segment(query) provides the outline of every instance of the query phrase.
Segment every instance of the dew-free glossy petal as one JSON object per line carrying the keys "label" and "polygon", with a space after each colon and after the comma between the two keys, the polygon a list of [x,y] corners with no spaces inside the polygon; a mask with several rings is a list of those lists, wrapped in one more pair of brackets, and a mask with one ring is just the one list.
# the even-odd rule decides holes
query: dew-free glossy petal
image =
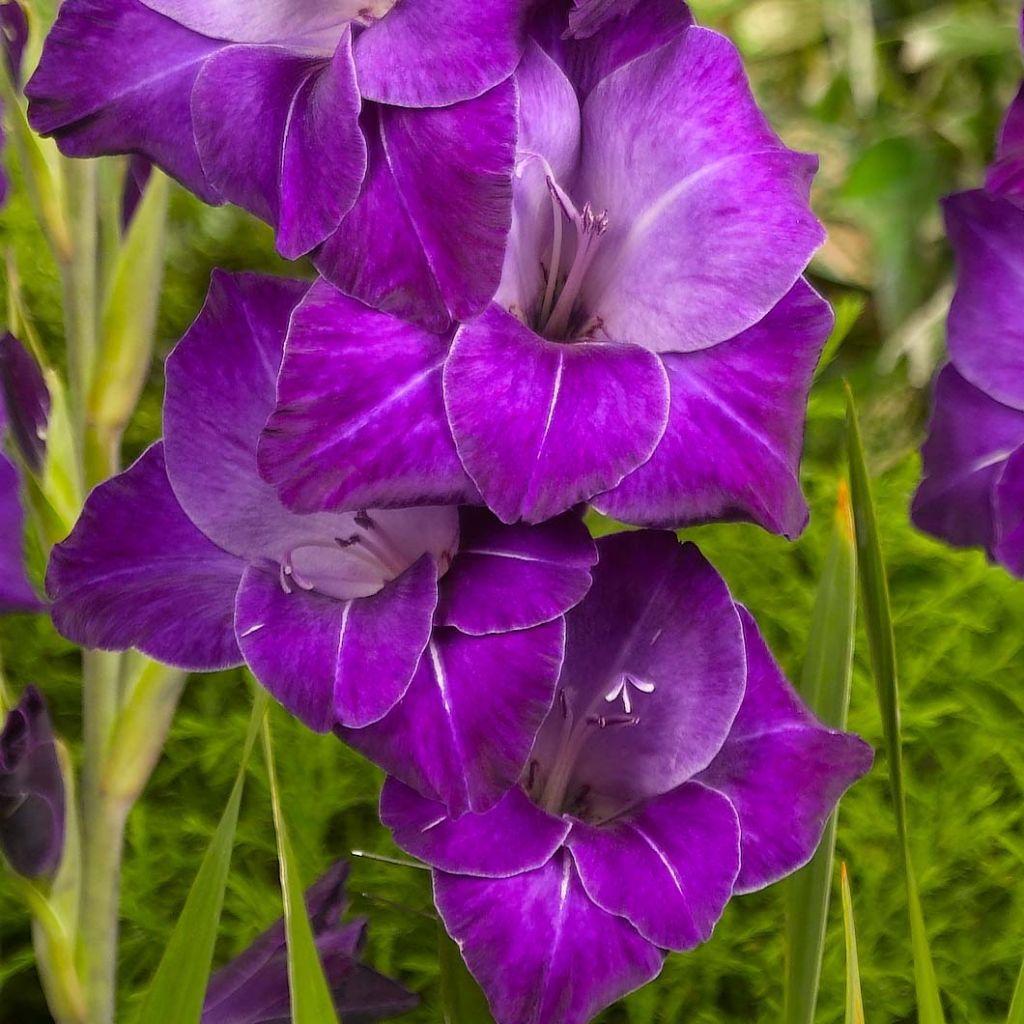
{"label": "dew-free glossy petal", "polygon": [[445,400],[460,459],[490,508],[504,521],[541,522],[611,487],[651,456],[664,431],[669,405],[668,385],[660,358],[635,346],[598,342],[571,345],[545,340],[503,309],[493,304],[477,319],[459,328],[444,371]]}
{"label": "dew-free glossy petal", "polygon": [[656,977],[662,967],[663,953],[640,936],[625,919],[606,913],[589,900],[569,855],[563,852],[541,868],[506,879],[482,879],[437,872],[434,884],[435,902],[447,930],[460,946],[468,966],[488,998],[496,1024],[586,1024],[606,1006]]}
{"label": "dew-free glossy petal", "polygon": [[30,124],[39,134],[55,136],[63,154],[84,158],[121,153],[140,153],[151,159],[206,202],[221,202],[218,191],[207,180],[200,161],[193,131],[190,97],[197,75],[208,58],[226,44],[197,34],[152,11],[137,0],[70,0],[60,5],[57,20],[46,39],[40,64],[27,86]]}
{"label": "dew-free glossy petal", "polygon": [[725,795],[737,810],[742,838],[741,867],[735,891],[747,892],[765,887],[807,863],[818,846],[826,821],[847,788],[871,768],[872,749],[855,735],[827,729],[810,714],[784,676],[767,647],[750,612],[741,608],[748,665],[747,689],[744,701],[722,750],[697,780]]}
{"label": "dew-free glossy petal", "polygon": [[162,444],[156,443],[128,470],[97,487],[90,495],[79,520],[69,537],[54,548],[47,573],[47,590],[51,598],[54,624],[63,635],[84,647],[117,650],[134,647],[156,659],[193,671],[221,669],[240,663],[233,627],[234,600],[245,563],[220,548],[199,531],[181,508],[167,479]]}
{"label": "dew-free glossy petal", "polygon": [[1024,322],[1019,315],[1024,299],[1024,250],[1020,247],[1024,232],[1024,209],[1008,199],[980,190],[952,195],[944,201],[947,230],[956,254],[958,282],[948,319],[948,345],[953,364],[966,379],[992,397],[1024,412]]}
{"label": "dew-free glossy petal", "polygon": [[361,730],[337,729],[340,737],[396,777],[429,798],[443,802],[453,818],[470,811],[481,813],[493,807],[520,777],[538,728],[550,708],[563,651],[564,625],[561,619],[531,629],[472,638],[451,629],[437,629],[404,698],[385,719]]}
{"label": "dew-free glossy petal", "polygon": [[441,584],[436,622],[474,635],[528,628],[562,615],[581,600],[590,586],[590,567],[597,561],[596,549],[587,529],[577,515],[571,512],[536,526],[501,524],[485,510],[463,508],[460,512],[460,544],[458,553]]}
{"label": "dew-free glossy petal", "polygon": [[577,193],[608,215],[609,227],[584,287],[586,307],[602,316],[608,336],[659,351],[695,351],[733,337],[765,316],[792,287],[823,240],[823,231],[807,205],[817,159],[786,150],[765,122],[750,93],[738,53],[727,39],[709,31],[692,27],[665,46],[627,64],[600,82],[584,104],[583,152]]}
{"label": "dew-free glossy petal", "polygon": [[523,51],[526,0],[446,0],[442,5],[428,0],[403,0],[359,36],[354,49],[361,93],[368,100],[401,107],[441,107],[476,96],[506,79],[515,68]]}
{"label": "dew-free glossy petal", "polygon": [[239,647],[258,680],[290,711],[317,731],[327,731],[339,723],[357,730],[384,717],[404,695],[429,638],[437,591],[436,564],[426,555],[374,596],[343,601],[295,588],[286,594],[277,571],[252,567],[247,570],[238,593],[236,624]]}
{"label": "dew-free glossy petal", "polygon": [[477,314],[493,296],[499,281],[510,222],[516,122],[516,91],[510,80],[472,100],[441,108],[417,109],[372,105],[364,109],[362,124],[368,147],[368,166],[359,200],[318,253],[315,262],[321,273],[348,294],[372,306],[441,333],[454,321]]}
{"label": "dew-free glossy petal", "polygon": [[[647,693],[629,681],[631,712],[638,718],[637,724],[601,728],[594,724],[576,757],[570,784],[573,791],[589,786],[589,801],[602,817],[676,788],[710,763],[724,742],[743,698],[746,670],[741,624],[726,585],[693,544],[680,545],[671,533],[646,532],[616,534],[598,540],[599,559],[588,596],[567,617],[566,657],[559,684],[574,722],[624,714],[625,701],[615,693],[625,677],[651,689]],[[552,765],[564,724],[557,705],[544,725],[533,756],[546,771]]]}
{"label": "dew-free glossy petal", "polygon": [[795,538],[806,525],[808,514],[799,479],[807,396],[817,361],[834,319],[829,306],[802,280],[764,319],[735,338],[704,351],[663,356],[672,394],[667,429],[653,456],[612,491],[595,499],[594,506],[613,518],[638,525],[676,528],[710,520],[749,519],[774,532]]}
{"label": "dew-free glossy petal", "polygon": [[381,822],[393,832],[396,843],[413,856],[443,871],[487,877],[506,877],[543,866],[558,850],[570,829],[569,822],[545,812],[530,801],[520,787],[514,786],[494,807],[482,814],[467,814],[457,819],[450,818],[443,804],[426,798],[394,778],[389,778],[383,787],[380,806]]}
{"label": "dew-free glossy petal", "polygon": [[736,813],[726,796],[691,781],[615,821],[597,827],[580,823],[574,824],[568,843],[585,889],[595,903],[610,913],[623,916],[647,939],[659,947],[680,951],[691,949],[709,938],[731,895],[740,865],[740,829]]}
{"label": "dew-free glossy petal", "polygon": [[940,372],[935,388],[928,437],[922,448],[924,477],[913,499],[912,517],[916,527],[957,546],[980,546],[990,550],[996,541],[993,514],[994,491],[1007,459],[1024,441],[1024,413],[992,399],[962,377],[951,364]]}
{"label": "dew-free glossy petal", "polygon": [[206,175],[220,194],[276,227],[278,249],[286,258],[296,258],[320,245],[336,228],[357,199],[366,166],[366,146],[359,126],[360,100],[352,63],[350,34],[346,29],[332,58],[314,57],[278,46],[227,46],[207,61],[196,81],[192,102],[196,141]]}
{"label": "dew-free glossy petal", "polygon": [[260,469],[288,506],[304,513],[329,508],[358,508],[474,500],[475,490],[460,464],[445,414],[440,377],[448,346],[446,339],[351,299],[323,280],[314,286],[293,317],[277,387],[278,399],[259,450]]}

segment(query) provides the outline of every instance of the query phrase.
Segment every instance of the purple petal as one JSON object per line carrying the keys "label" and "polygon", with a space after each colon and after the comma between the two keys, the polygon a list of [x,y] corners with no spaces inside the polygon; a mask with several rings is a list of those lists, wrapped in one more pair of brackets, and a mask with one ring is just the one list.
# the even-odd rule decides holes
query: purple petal
{"label": "purple petal", "polygon": [[947,229],[957,257],[958,284],[948,319],[948,345],[953,364],[966,379],[996,400],[1024,411],[1024,324],[1018,314],[1024,301],[1024,254],[1019,243],[1024,234],[1024,209],[1007,199],[980,190],[952,195],[944,201]]}
{"label": "purple petal", "polygon": [[46,450],[46,435],[51,405],[49,392],[41,370],[35,359],[13,335],[7,332],[0,339],[0,388],[13,439],[20,456],[33,472],[39,473],[42,468]]}
{"label": "purple petal", "polygon": [[315,284],[293,317],[277,388],[277,404],[259,448],[260,467],[265,479],[277,487],[284,502],[299,511],[310,512],[327,508],[357,508],[473,500],[476,491],[461,466],[444,413],[440,372],[448,349],[446,340],[387,314],[371,310],[322,281]]}
{"label": "purple petal", "polygon": [[574,823],[568,842],[584,887],[591,899],[609,913],[624,916],[643,936],[657,946],[680,951],[691,949],[709,938],[730,897],[740,866],[740,829],[735,810],[725,796],[692,781],[647,803],[635,812],[601,826]]}
{"label": "purple petal", "polygon": [[147,7],[201,34],[219,39],[243,43],[300,44],[332,51],[348,19],[357,15],[365,5],[364,0],[284,0],[194,0],[141,0]]}
{"label": "purple petal", "polygon": [[506,879],[482,879],[437,872],[434,885],[435,902],[447,930],[458,943],[469,968],[487,995],[496,1024],[586,1024],[606,1006],[658,976],[664,958],[659,950],[640,936],[625,919],[603,912],[588,898],[570,857],[565,852],[538,869]]}
{"label": "purple petal", "polygon": [[951,364],[940,372],[936,385],[928,438],[922,448],[924,477],[914,497],[911,517],[918,528],[957,546],[980,546],[990,550],[995,542],[993,515],[993,494],[1006,460],[1024,441],[1024,413],[994,400],[965,380]]}
{"label": "purple petal", "polygon": [[465,508],[460,511],[460,550],[442,581],[436,622],[476,635],[527,628],[556,618],[575,606],[590,588],[590,569],[598,557],[590,533],[576,514],[568,513],[537,526],[499,524],[487,511]]}
{"label": "purple petal", "polygon": [[40,64],[26,87],[31,125],[39,134],[55,136],[63,154],[84,157],[138,152],[155,162],[206,202],[217,203],[222,199],[204,175],[193,132],[190,98],[195,79],[206,60],[226,44],[193,33],[135,0],[68,0],[60,5],[57,20],[46,39]]}
{"label": "purple petal", "polygon": [[233,630],[234,599],[245,563],[218,547],[197,529],[178,504],[167,477],[162,444],[158,443],[149,448],[128,470],[97,487],[90,495],[79,520],[69,537],[54,548],[47,573],[47,589],[53,602],[52,615],[58,631],[82,647],[118,650],[133,647],[154,658],[196,672],[238,665],[240,657]]}
{"label": "purple petal", "polygon": [[727,39],[707,30],[691,28],[662,48],[626,64],[596,87],[584,105],[582,176],[573,192],[608,214],[609,228],[584,286],[585,306],[600,316],[609,337],[659,351],[695,351],[732,338],[764,317],[794,285],[824,236],[807,203],[817,159],[785,149],[766,123],[751,96],[738,53]]}
{"label": "purple petal", "polygon": [[337,729],[340,737],[403,782],[429,798],[442,802],[454,818],[470,811],[481,813],[493,807],[520,777],[538,729],[550,707],[564,647],[564,625],[561,619],[531,629],[472,638],[453,630],[437,630],[404,698],[384,720],[360,730]]}
{"label": "purple petal", "polygon": [[[743,698],[746,670],[741,624],[725,583],[693,544],[680,545],[670,533],[640,532],[606,536],[597,543],[600,559],[593,573],[593,585],[584,601],[567,616],[566,656],[559,684],[563,695],[545,723],[532,756],[546,773],[557,762],[567,716],[578,726],[592,725],[576,752],[567,794],[586,791],[594,814],[607,817],[623,808],[674,789],[710,763],[725,740]],[[637,721],[603,728],[600,720],[623,715]]]}
{"label": "purple petal", "polygon": [[663,357],[672,393],[668,427],[652,458],[609,493],[593,501],[599,510],[620,521],[650,526],[678,527],[706,521],[752,520],[769,530],[793,538],[803,531],[809,514],[798,482],[807,398],[817,360],[833,323],[831,308],[802,280],[764,319],[735,338],[707,350]]}
{"label": "purple petal", "polygon": [[827,820],[845,790],[870,769],[873,755],[870,747],[853,734],[826,729],[806,709],[775,662],[749,612],[740,609],[747,652],[748,673],[746,695],[729,736],[719,755],[697,780],[727,796],[737,812],[742,836],[741,869],[734,888],[741,893],[763,888],[799,868],[813,857]]}
{"label": "purple petal", "polygon": [[277,227],[278,250],[287,258],[296,258],[314,248],[330,236],[356,201],[366,167],[366,148],[359,125],[360,100],[352,61],[350,33],[346,29],[331,60],[277,47],[230,46],[210,58],[197,78],[192,98],[196,141],[207,178],[223,196]]}
{"label": "purple petal", "polygon": [[21,875],[32,878],[55,874],[63,853],[65,829],[65,790],[51,722],[44,698],[35,687],[29,686],[18,703],[9,713],[0,732],[0,850],[12,868]]}
{"label": "purple petal", "polygon": [[25,48],[29,41],[30,31],[26,13],[20,0],[8,0],[0,4],[0,49],[11,81],[17,89],[22,85],[22,64]]}
{"label": "purple petal", "polygon": [[437,333],[483,309],[498,287],[511,216],[511,184],[516,126],[516,95],[509,81],[472,100],[439,109],[414,109],[371,105],[364,110],[363,129],[368,144],[368,165],[361,195],[338,229],[316,256],[317,269],[342,290],[373,307],[416,322]]}
{"label": "purple petal", "polygon": [[236,608],[236,627],[239,647],[258,680],[290,711],[315,730],[325,732],[338,723],[357,729],[383,718],[405,694],[428,641],[437,594],[437,571],[435,561],[426,555],[374,596],[343,601],[299,589],[286,594],[277,572],[251,567],[244,574]]}
{"label": "purple petal", "polygon": [[1020,577],[1024,577],[1024,442],[1008,459],[996,486],[994,496],[996,523],[996,543],[994,547],[995,557],[1011,572]]}
{"label": "purple petal", "polygon": [[40,611],[44,608],[26,575],[24,543],[25,519],[20,497],[20,482],[17,470],[0,451],[0,614],[28,613]]}
{"label": "purple petal", "polygon": [[428,799],[394,778],[389,778],[383,787],[380,808],[381,822],[393,832],[396,843],[410,854],[443,871],[493,878],[506,877],[543,866],[562,845],[571,828],[568,822],[545,812],[531,802],[519,787],[515,786],[492,808],[484,814],[467,814],[455,820],[449,817],[443,804]]}
{"label": "purple petal", "polygon": [[563,344],[542,338],[500,307],[492,305],[479,318],[459,329],[444,371],[445,400],[460,459],[490,508],[504,521],[540,522],[611,487],[651,456],[665,429],[669,400],[667,380],[660,359],[636,346],[594,342]]}
{"label": "purple petal", "polygon": [[1024,194],[1024,85],[1022,85],[1009,108],[1001,130],[995,162],[990,169],[986,179],[986,189],[1008,196],[1019,196]]}
{"label": "purple petal", "polygon": [[354,49],[361,93],[366,99],[401,107],[439,107],[475,97],[506,79],[514,71],[524,48],[524,17],[528,6],[525,0],[446,0],[441,5],[429,0],[404,0],[360,35]]}

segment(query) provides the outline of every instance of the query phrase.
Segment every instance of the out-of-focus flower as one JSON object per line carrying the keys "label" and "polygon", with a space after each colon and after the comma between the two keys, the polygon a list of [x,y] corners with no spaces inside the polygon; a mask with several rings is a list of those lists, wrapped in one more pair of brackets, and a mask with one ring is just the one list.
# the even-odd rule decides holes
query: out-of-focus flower
{"label": "out-of-focus flower", "polygon": [[[448,504],[306,516],[290,513],[256,471],[256,443],[274,401],[274,385],[287,322],[306,285],[285,280],[217,272],[203,312],[167,361],[163,438],[130,468],[93,492],[71,536],[54,550],[47,577],[56,628],[80,645],[104,649],[136,647],[153,657],[190,670],[210,670],[246,662],[269,691],[311,728],[333,729],[402,778],[458,812],[491,806],[517,778],[552,698],[564,643],[563,616],[588,590],[595,547],[578,515],[568,514],[538,527],[504,526],[483,510]],[[336,454],[357,479],[365,457],[415,475],[400,432],[373,453],[347,443]],[[473,497],[468,480],[453,475],[452,499]],[[377,415],[371,393],[360,395],[366,416]],[[416,432],[421,440],[433,427],[429,420]],[[422,345],[440,344],[423,331]]]}
{"label": "out-of-focus flower", "polygon": [[[345,885],[350,868],[343,860],[332,867],[306,894],[306,903],[315,941],[338,1014],[346,1024],[364,1024],[405,1014],[418,1004],[417,997],[392,980],[359,963],[368,923],[361,918],[343,924],[340,919],[346,908]],[[288,976],[285,926],[282,919],[257,938],[246,951],[211,977],[201,1019],[202,1024],[290,1024],[292,1019]]]}
{"label": "out-of-focus flower", "polygon": [[522,53],[527,0],[341,0],[221,0],[67,0],[47,40],[40,67],[28,85],[31,124],[42,134],[53,135],[65,154],[83,157],[126,152],[144,154],[207,202],[234,202],[274,225],[280,252],[290,259],[314,250],[319,268],[351,295],[438,329],[485,306],[497,283],[510,214],[516,97],[510,77]]}
{"label": "out-of-focus flower", "polygon": [[537,739],[521,785],[488,813],[452,820],[441,807],[391,779],[383,791],[380,814],[400,845],[433,866],[436,907],[489,999],[497,1024],[583,1024],[609,1003],[654,977],[660,971],[666,949],[687,950],[706,940],[732,894],[759,890],[809,861],[839,796],[871,766],[871,749],[851,734],[827,730],[809,713],[780,672],[747,610],[734,604],[724,583],[693,545],[680,546],[671,534],[643,532],[603,538],[591,593],[568,617],[567,649],[556,702]]}
{"label": "out-of-focus flower", "polygon": [[997,153],[985,189],[959,193],[944,200],[946,224],[957,262],[957,287],[948,318],[949,365],[940,372],[935,389],[929,435],[922,449],[924,477],[913,500],[912,516],[916,526],[956,546],[978,546],[1015,575],[1024,577],[1024,326],[1019,315],[1024,299],[1024,92],[1016,98],[1005,121]]}
{"label": "out-of-focus flower", "polygon": [[58,868],[63,853],[65,821],[65,792],[51,723],[44,699],[36,688],[29,686],[17,706],[10,712],[0,731],[0,851],[15,871],[29,878],[52,876]]}
{"label": "out-of-focus flower", "polygon": [[[734,46],[718,34],[691,25],[686,5],[659,0],[616,15],[630,4],[580,6],[595,15],[586,38],[565,38],[562,18],[542,15],[515,76],[520,103],[512,227],[497,297],[480,316],[461,325],[443,347],[418,348],[417,331],[382,313],[373,319],[329,283],[319,283],[299,308],[290,330],[279,385],[279,405],[260,450],[261,469],[291,507],[304,511],[353,507],[346,469],[330,453],[352,436],[375,451],[384,431],[407,434],[415,446],[428,399],[405,402],[407,390],[444,396],[442,434],[450,428],[459,459],[490,508],[504,521],[540,522],[586,499],[619,521],[672,527],[712,519],[749,519],[790,537],[800,532],[808,516],[798,479],[807,391],[832,320],[828,306],[800,277],[823,235],[807,204],[816,158],[786,150],[755,105]],[[391,413],[368,423],[358,403],[340,404],[336,396],[381,390],[381,368],[395,366],[381,400]],[[358,481],[370,493],[390,494],[395,481],[370,466]],[[435,468],[432,450],[413,450],[424,471]]]}
{"label": "out-of-focus flower", "polygon": [[[0,5],[0,56],[5,66],[5,72],[16,89],[21,87],[21,71],[24,49],[28,39],[28,24],[27,17],[21,3],[16,0],[4,0]],[[9,182],[0,159],[0,207],[4,204],[8,195]],[[2,158],[5,139],[2,119],[3,105],[0,101],[0,158]]]}

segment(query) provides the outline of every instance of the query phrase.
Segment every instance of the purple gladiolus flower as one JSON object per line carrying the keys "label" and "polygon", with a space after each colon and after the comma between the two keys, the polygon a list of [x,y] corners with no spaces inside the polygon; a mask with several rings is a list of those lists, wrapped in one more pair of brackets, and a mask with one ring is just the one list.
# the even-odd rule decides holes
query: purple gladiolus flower
{"label": "purple gladiolus flower", "polygon": [[[439,339],[384,314],[363,315],[352,301],[324,281],[312,290],[293,320],[279,383],[279,404],[260,452],[261,469],[288,505],[304,512],[351,507],[365,497],[410,500],[411,492],[385,468],[363,464],[358,497],[333,453],[350,437],[375,453],[396,429],[414,438],[419,492],[441,497],[464,468],[487,504],[504,522],[540,522],[585,500],[624,522],[665,527],[716,519],[750,519],[786,536],[799,533],[808,517],[798,478],[805,404],[811,376],[832,321],[829,307],[800,277],[823,234],[807,205],[816,159],[785,149],[754,104],[736,50],[723,36],[692,26],[684,4],[659,2],[579,5],[576,14],[592,13],[585,38],[563,38],[561,20],[541,19],[515,76],[520,103],[512,227],[496,299],[478,316]],[[387,411],[368,420],[361,406],[339,404],[336,395],[368,393]],[[428,429],[425,407],[440,408],[444,416]],[[383,385],[381,365],[399,365]]]}
{"label": "purple gladiolus flower", "polygon": [[527,0],[232,0],[70,0],[63,4],[29,87],[31,124],[73,157],[135,151],[152,160],[207,202],[234,202],[275,226],[280,253],[291,259],[315,249],[318,267],[348,293],[438,330],[484,307],[497,284],[510,214],[516,99],[510,76],[522,54]]}
{"label": "purple gladiolus flower", "polygon": [[1024,93],[1016,98],[1007,116],[986,189],[955,194],[945,200],[946,225],[957,258],[958,284],[948,318],[948,340],[951,363],[938,374],[928,440],[923,447],[924,478],[914,498],[912,514],[916,526],[956,546],[979,546],[1012,573],[1024,578],[1024,333],[1018,313],[1024,300]]}
{"label": "purple gladiolus flower", "polygon": [[[322,732],[336,727],[347,740],[457,812],[491,806],[517,777],[528,755],[531,739],[550,706],[564,643],[563,614],[584,596],[597,553],[578,515],[569,514],[536,528],[503,526],[482,510],[444,505],[399,509],[362,506],[357,512],[295,515],[257,475],[256,442],[274,401],[274,387],[286,325],[307,284],[277,279],[216,272],[204,310],[167,361],[163,438],[125,472],[94,490],[72,535],[54,550],[47,577],[56,628],[83,647],[132,648],[189,670],[211,670],[246,662],[271,693],[309,726]],[[494,686],[478,686],[498,663],[508,671]],[[383,457],[403,461],[403,439],[399,434]],[[339,456],[358,475],[358,445]],[[408,733],[402,723],[405,714],[416,715],[416,727]]]}
{"label": "purple gladiolus flower", "polygon": [[385,784],[380,813],[399,844],[434,867],[434,895],[440,914],[489,999],[497,1024],[583,1024],[612,1001],[657,976],[666,950],[687,950],[708,939],[731,894],[756,890],[785,876],[809,860],[840,794],[871,766],[871,749],[851,734],[828,730],[813,718],[785,680],[747,611],[733,602],[723,581],[692,544],[680,546],[671,534],[643,532],[603,538],[592,590],[567,619],[568,639],[557,699],[541,730],[519,786],[488,813],[452,820],[442,807],[392,779]]}
{"label": "purple gladiolus flower", "polygon": [[[28,39],[28,21],[24,10],[20,3],[15,0],[6,0],[0,3],[0,57],[4,62],[7,74],[15,88],[21,88],[21,68],[24,49]],[[4,205],[8,193],[9,183],[1,162],[0,164],[0,206]],[[0,118],[0,153],[2,153],[5,140],[2,118]],[[0,116],[3,108],[0,102]]]}
{"label": "purple gladiolus flower", "polygon": [[50,719],[44,699],[36,687],[28,687],[17,706],[10,712],[0,731],[0,851],[15,871],[29,878],[49,876],[56,872],[63,853],[65,821],[65,792]]}
{"label": "purple gladiolus flower", "polygon": [[[345,885],[350,868],[344,861],[335,864],[306,894],[307,910],[318,950],[337,1011],[346,1024],[364,1024],[405,1014],[418,1004],[417,997],[392,980],[359,963],[368,923],[361,918],[342,924],[340,919],[346,908]],[[287,968],[287,952],[284,921],[279,921],[257,938],[247,950],[211,978],[201,1019],[202,1024],[289,1024],[292,1018]]]}

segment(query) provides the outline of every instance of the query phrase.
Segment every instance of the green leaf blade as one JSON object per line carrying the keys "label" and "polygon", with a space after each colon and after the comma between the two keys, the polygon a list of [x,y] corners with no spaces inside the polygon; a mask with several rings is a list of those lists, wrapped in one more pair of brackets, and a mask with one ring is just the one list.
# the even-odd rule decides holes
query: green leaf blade
{"label": "green leaf blade", "polygon": [[865,1018],[859,968],[859,961],[851,891],[846,864],[841,863],[841,887],[846,955],[846,1001],[845,1024],[865,1024]]}
{"label": "green leaf blade", "polygon": [[438,954],[440,970],[442,1003],[444,1024],[493,1024],[493,1019],[485,996],[466,966],[458,946],[446,933],[440,922],[438,928]]}

